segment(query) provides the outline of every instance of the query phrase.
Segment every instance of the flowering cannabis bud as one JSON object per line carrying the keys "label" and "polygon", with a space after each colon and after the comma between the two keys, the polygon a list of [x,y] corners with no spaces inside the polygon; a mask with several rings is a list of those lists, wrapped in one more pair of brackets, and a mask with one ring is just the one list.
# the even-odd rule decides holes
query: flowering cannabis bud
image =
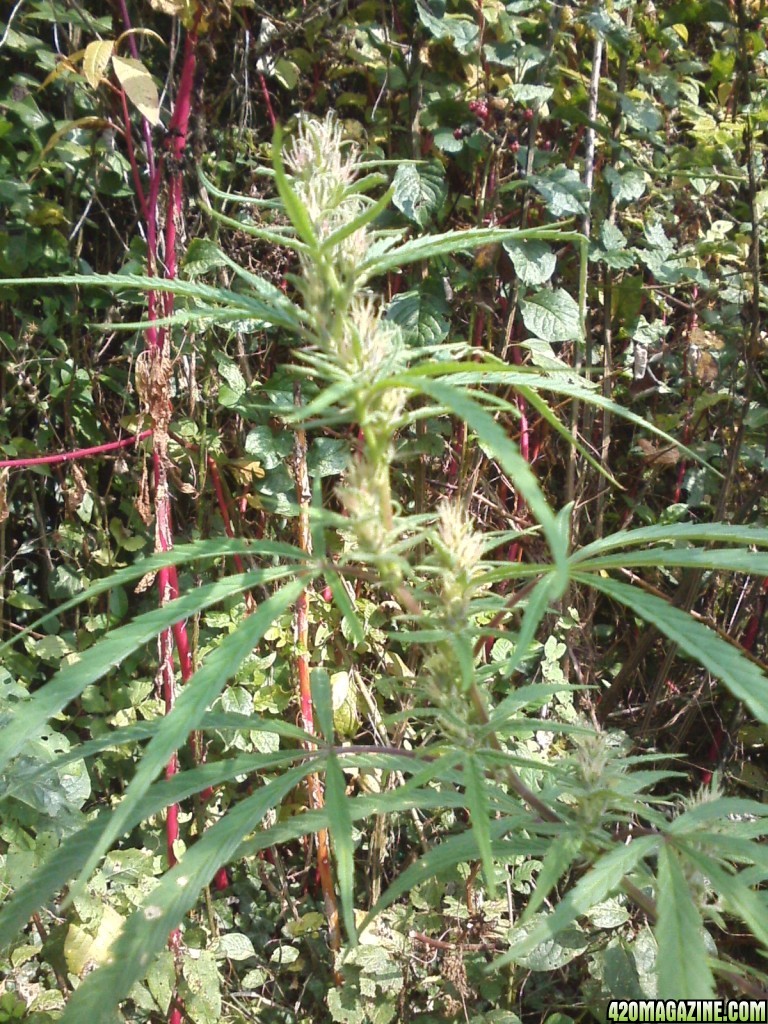
{"label": "flowering cannabis bud", "polygon": [[452,569],[457,573],[470,579],[483,557],[483,545],[470,520],[467,512],[462,503],[446,500],[441,503],[439,511],[439,535],[443,550],[449,554]]}
{"label": "flowering cannabis bud", "polygon": [[381,313],[372,297],[362,297],[358,295],[352,300],[342,334],[338,341],[336,356],[339,362],[350,375],[361,376],[368,380],[376,380],[381,370],[392,370],[402,346],[402,341],[399,326],[382,322]]}
{"label": "flowering cannabis bud", "polygon": [[483,548],[481,539],[475,532],[466,510],[460,502],[445,500],[439,508],[438,534],[435,544],[435,551],[442,569],[441,580],[441,599],[449,619],[456,619],[457,623],[464,621],[468,602],[477,585],[476,580],[478,567],[482,560]]}
{"label": "flowering cannabis bud", "polygon": [[339,489],[339,494],[350,516],[352,528],[361,549],[371,554],[379,554],[386,551],[387,543],[387,531],[385,525],[391,517],[389,483],[388,479],[389,465],[385,459],[375,466],[367,458],[363,457],[351,465],[347,472],[346,485]]}
{"label": "flowering cannabis bud", "polygon": [[314,184],[317,196],[323,195],[322,188],[326,189],[327,201],[322,204],[326,207],[334,204],[330,189],[335,185],[341,194],[352,184],[358,171],[359,153],[356,144],[344,141],[342,128],[333,111],[329,111],[323,122],[304,115],[300,116],[298,134],[285,153],[286,164],[294,177],[302,182],[304,189]]}
{"label": "flowering cannabis bud", "polygon": [[[366,200],[362,196],[348,192],[359,171],[360,155],[357,145],[344,140],[341,126],[333,113],[329,112],[324,120],[320,121],[304,116],[300,117],[298,133],[285,153],[285,162],[293,177],[293,187],[305,205],[318,239],[322,242],[356,218],[364,209]],[[367,245],[366,231],[362,227],[339,241],[331,257],[342,277],[353,276],[365,256]],[[313,270],[311,258],[302,261],[311,278]]]}

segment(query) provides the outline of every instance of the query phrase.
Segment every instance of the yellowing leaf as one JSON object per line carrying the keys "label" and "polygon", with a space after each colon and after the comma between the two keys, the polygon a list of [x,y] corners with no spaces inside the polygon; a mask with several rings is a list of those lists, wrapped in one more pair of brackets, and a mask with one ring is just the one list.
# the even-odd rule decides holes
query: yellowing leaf
{"label": "yellowing leaf", "polygon": [[71,74],[80,75],[76,65],[83,56],[85,51],[80,51],[67,57],[60,59],[56,66],[46,77],[37,90],[43,90],[54,81],[63,74]]}
{"label": "yellowing leaf", "polygon": [[139,36],[153,38],[165,46],[165,41],[162,36],[153,30],[145,28],[131,28],[120,34],[115,42],[115,50],[119,50],[123,41],[130,36]]}
{"label": "yellowing leaf", "polygon": [[114,41],[110,40],[98,40],[88,44],[85,50],[83,60],[83,74],[93,89],[97,88],[104,77],[108,65],[113,53]]}
{"label": "yellowing leaf", "polygon": [[43,200],[38,202],[27,218],[27,222],[36,226],[58,226],[65,225],[69,223],[63,209],[56,202]]}
{"label": "yellowing leaf", "polygon": [[72,131],[82,129],[106,130],[114,127],[110,121],[94,116],[86,116],[66,123],[62,128],[52,134],[41,151],[33,160],[30,165],[30,169],[38,166],[43,159],[58,143],[62,138]]}
{"label": "yellowing leaf", "polygon": [[240,485],[247,486],[255,479],[262,478],[265,474],[260,462],[256,460],[240,459],[231,459],[228,464],[233,475]]}
{"label": "yellowing leaf", "polygon": [[149,0],[151,7],[158,12],[173,16],[178,16],[184,11],[187,5],[185,0]]}
{"label": "yellowing leaf", "polygon": [[133,58],[113,56],[112,61],[116,76],[128,98],[150,124],[155,125],[160,123],[158,91],[149,72],[142,62]]}
{"label": "yellowing leaf", "polygon": [[95,936],[79,924],[70,924],[64,944],[64,955],[69,971],[80,977],[96,967],[108,962],[111,947],[121,930],[124,922],[123,917],[109,906],[105,906]]}

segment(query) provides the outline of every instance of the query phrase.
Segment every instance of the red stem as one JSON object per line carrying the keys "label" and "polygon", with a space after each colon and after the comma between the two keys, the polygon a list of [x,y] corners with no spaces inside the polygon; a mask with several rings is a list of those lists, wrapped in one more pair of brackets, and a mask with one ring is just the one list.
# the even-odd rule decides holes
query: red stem
{"label": "red stem", "polygon": [[120,89],[119,93],[121,101],[123,119],[125,128],[124,132],[127,152],[137,195],[145,221],[149,219],[149,211],[145,194],[143,188],[134,149],[130,116],[126,96],[124,89]]}
{"label": "red stem", "polygon": [[[209,455],[207,459],[208,468],[210,473],[220,511],[223,519],[225,531],[228,537],[234,538],[235,534],[231,524],[229,509],[224,492],[223,487],[217,465],[214,459]],[[240,555],[234,555],[233,560],[238,572],[242,573],[246,571]]]}
{"label": "red stem", "polygon": [[272,107],[271,100],[264,74],[260,72],[258,76],[262,93],[264,100],[269,121],[272,128],[274,130],[276,126],[276,118]]}
{"label": "red stem", "polygon": [[[150,125],[146,119],[142,117],[142,131],[144,138],[149,171],[150,179],[154,176],[155,170],[155,158]],[[125,30],[128,31],[131,27],[131,21],[126,2],[126,0],[118,0],[120,9],[120,14]],[[129,48],[134,59],[139,59],[139,54],[137,41],[135,35],[132,34],[127,37]]]}
{"label": "red stem", "polygon": [[0,469],[6,468],[21,469],[36,465],[53,464],[87,458],[93,455],[105,453],[136,444],[152,435],[152,430],[146,430],[136,435],[117,441],[96,446],[53,455],[35,457],[29,458],[11,459],[0,461]]}

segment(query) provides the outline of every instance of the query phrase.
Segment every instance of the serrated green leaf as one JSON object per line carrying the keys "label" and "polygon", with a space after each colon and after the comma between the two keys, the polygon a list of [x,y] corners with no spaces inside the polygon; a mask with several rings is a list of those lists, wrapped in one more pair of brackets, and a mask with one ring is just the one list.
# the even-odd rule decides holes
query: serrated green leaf
{"label": "serrated green leaf", "polygon": [[450,39],[459,54],[468,55],[476,49],[479,36],[479,28],[472,19],[462,15],[446,14],[446,7],[445,0],[433,0],[428,4],[423,0],[417,0],[416,6],[421,23],[437,40]]}
{"label": "serrated green leaf", "polygon": [[557,261],[556,257],[550,246],[543,242],[535,239],[531,239],[518,242],[512,241],[505,242],[503,246],[511,258],[518,278],[525,284],[532,286],[536,286],[546,283],[551,277],[554,272]]}
{"label": "serrated green leaf", "polygon": [[486,783],[483,768],[474,755],[468,755],[464,761],[465,790],[472,831],[477,845],[487,889],[493,898],[496,891],[495,872],[493,860],[491,837],[489,827],[490,810],[485,787]]}
{"label": "serrated green leaf", "polygon": [[671,523],[618,532],[582,547],[571,556],[571,561],[575,567],[597,555],[619,548],[629,548],[656,543],[706,543],[752,545],[768,548],[768,529],[749,525],[737,525],[718,523]]}
{"label": "serrated green leaf", "polygon": [[183,260],[182,267],[191,278],[206,274],[211,270],[226,265],[226,260],[218,245],[208,239],[196,238],[190,242]]}
{"label": "serrated green leaf", "polygon": [[265,471],[270,471],[285,463],[290,456],[293,449],[293,433],[283,431],[277,434],[268,426],[257,426],[250,430],[245,441],[245,452],[256,457]]}
{"label": "serrated green leaf", "polygon": [[578,304],[563,288],[554,290],[541,290],[529,299],[521,301],[521,311],[526,328],[534,335],[551,343],[579,339],[582,335],[581,319]]}
{"label": "serrated green leaf", "polygon": [[340,897],[345,928],[349,940],[354,946],[357,942],[357,933],[354,911],[354,849],[352,835],[352,821],[347,803],[345,778],[335,754],[329,754],[326,763],[326,778],[325,799],[330,831],[335,853]]}
{"label": "serrated green leaf", "polygon": [[579,573],[573,577],[624,604],[641,617],[650,622],[661,632],[723,682],[733,695],[745,703],[761,722],[768,723],[768,694],[765,683],[765,676],[761,669],[705,625],[661,598],[626,584],[595,574]]}
{"label": "serrated green leaf", "polygon": [[584,216],[587,212],[587,205],[589,201],[589,193],[576,171],[570,168],[558,167],[550,171],[545,175],[534,175],[529,179],[531,184],[543,197],[552,216],[556,218],[573,215]]}
{"label": "serrated green leaf", "polygon": [[133,984],[143,976],[155,955],[166,945],[168,934],[194,905],[203,886],[208,883],[217,869],[231,859],[246,834],[305,777],[312,765],[304,764],[286,772],[229,810],[226,816],[207,829],[197,842],[186,850],[180,863],[163,877],[142,906],[126,922],[112,949],[112,961],[88,976],[73,994],[61,1019],[62,1024],[80,1024],[83,1020],[100,1021],[127,996]]}
{"label": "serrated green leaf", "polygon": [[349,443],[342,439],[320,437],[313,440],[307,456],[307,468],[311,477],[324,478],[330,476],[338,476],[346,470],[350,459]]}
{"label": "serrated green leaf", "polygon": [[425,226],[439,210],[447,193],[444,171],[441,164],[435,162],[426,165],[403,163],[398,169],[394,177],[392,202],[407,218],[421,227]]}
{"label": "serrated green leaf", "polygon": [[[638,168],[629,168],[620,172],[612,167],[607,167],[604,172],[605,180],[610,184],[613,197],[617,203],[629,202],[638,199],[644,194],[646,187],[646,179],[645,172]],[[622,246],[610,246],[610,248],[618,248]]]}
{"label": "serrated green leaf", "polygon": [[423,290],[415,290],[397,294],[387,306],[384,315],[386,321],[397,324],[401,329],[406,343],[420,346],[425,345],[436,345],[447,337],[449,329],[449,321],[447,317],[449,310],[446,302],[435,295]]}
{"label": "serrated green leaf", "polygon": [[569,926],[576,918],[604,900],[618,890],[624,877],[645,857],[650,855],[662,840],[655,837],[639,837],[627,846],[615,848],[599,858],[566,896],[562,899],[553,912],[545,916],[531,929],[519,938],[513,937],[510,951],[494,963],[499,967],[510,962],[517,962],[519,956],[524,956],[537,946],[556,937],[561,930]]}
{"label": "serrated green leaf", "polygon": [[658,981],[658,998],[663,999],[711,999],[715,993],[714,980],[708,962],[708,952],[704,939],[702,918],[693,900],[675,849],[669,844],[662,844],[658,853],[658,918],[654,931],[659,947],[657,963]]}
{"label": "serrated green leaf", "polygon": [[[558,931],[557,935],[543,940],[526,953],[516,955],[515,962],[534,972],[548,972],[557,971],[585,952],[589,944],[589,938],[582,930],[572,925],[570,925]],[[527,926],[522,924],[517,927],[522,938],[526,935]],[[531,930],[535,930],[538,922],[534,919],[531,923]]]}

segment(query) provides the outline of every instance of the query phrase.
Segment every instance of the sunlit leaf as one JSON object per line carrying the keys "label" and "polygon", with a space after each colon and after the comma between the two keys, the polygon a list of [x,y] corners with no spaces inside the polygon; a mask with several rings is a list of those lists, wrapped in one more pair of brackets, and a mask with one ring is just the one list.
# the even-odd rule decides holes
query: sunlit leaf
{"label": "sunlit leaf", "polygon": [[110,40],[96,40],[87,45],[83,58],[83,72],[92,88],[97,88],[103,79],[113,53],[114,41]]}
{"label": "sunlit leaf", "polygon": [[159,95],[154,80],[146,67],[140,60],[130,57],[120,57],[113,54],[112,65],[116,76],[130,101],[150,124],[155,125],[160,124]]}

